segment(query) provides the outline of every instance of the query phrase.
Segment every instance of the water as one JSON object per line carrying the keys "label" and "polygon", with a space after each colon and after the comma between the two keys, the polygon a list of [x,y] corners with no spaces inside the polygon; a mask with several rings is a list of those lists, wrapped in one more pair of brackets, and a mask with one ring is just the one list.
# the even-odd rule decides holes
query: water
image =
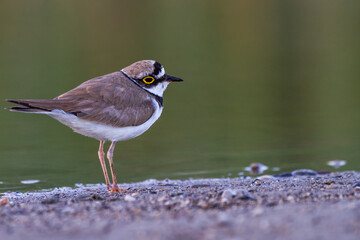
{"label": "water", "polygon": [[[348,161],[338,170],[359,170],[360,141],[360,67],[360,31],[359,2],[318,1],[256,2],[210,1],[153,1],[149,2],[111,1],[106,2],[90,1],[0,1],[0,60],[1,98],[52,98],[91,78],[118,70],[135,61],[142,59],[155,59],[162,63],[169,74],[183,78],[184,82],[170,85],[165,94],[165,108],[162,116],[148,132],[135,139],[117,144],[114,157],[117,176],[120,182],[131,182],[154,178],[182,179],[204,177],[235,177],[239,174],[248,174],[244,168],[257,161],[269,167],[263,174],[274,174],[301,168],[308,168],[320,171],[334,169],[326,162],[339,159]],[[97,154],[98,141],[77,134],[49,117],[16,113],[0,110],[0,191],[25,191],[62,186],[73,186],[77,183],[95,183],[104,182]],[[28,185],[20,182],[29,180],[39,180]],[[11,106],[3,101],[1,108]]]}

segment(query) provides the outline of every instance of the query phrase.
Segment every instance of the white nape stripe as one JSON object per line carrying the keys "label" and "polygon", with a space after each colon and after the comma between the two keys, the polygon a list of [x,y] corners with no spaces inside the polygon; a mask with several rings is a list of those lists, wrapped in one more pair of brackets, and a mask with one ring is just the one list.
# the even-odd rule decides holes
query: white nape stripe
{"label": "white nape stripe", "polygon": [[162,65],[161,71],[156,75],[155,76],[156,79],[160,79],[161,78],[165,75],[165,70],[163,66]]}

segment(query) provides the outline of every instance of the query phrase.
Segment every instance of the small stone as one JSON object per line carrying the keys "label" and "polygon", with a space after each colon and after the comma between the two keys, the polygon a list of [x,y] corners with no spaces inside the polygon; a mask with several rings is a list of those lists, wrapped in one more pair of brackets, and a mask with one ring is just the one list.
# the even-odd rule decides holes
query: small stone
{"label": "small stone", "polygon": [[205,208],[209,207],[208,206],[208,203],[203,200],[200,200],[197,205],[200,207]]}
{"label": "small stone", "polygon": [[237,194],[235,190],[231,189],[227,189],[222,193],[222,197],[229,198],[234,198],[236,195]]}
{"label": "small stone", "polygon": [[256,185],[256,186],[260,186],[262,182],[261,181],[260,179],[254,179],[252,183]]}
{"label": "small stone", "polygon": [[53,204],[59,202],[59,194],[55,194],[55,195],[42,201],[41,203],[44,204]]}
{"label": "small stone", "polygon": [[88,201],[93,200],[91,195],[87,194],[81,194],[77,196],[76,199],[76,200],[81,201]]}
{"label": "small stone", "polygon": [[134,192],[136,193],[132,193],[131,196],[136,197],[140,195],[138,192]]}
{"label": "small stone", "polygon": [[256,198],[248,194],[242,194],[244,195],[240,196],[240,199],[243,200],[256,200]]}
{"label": "small stone", "polygon": [[300,170],[296,170],[292,172],[292,175],[295,176],[312,176],[317,175],[317,172],[309,169],[298,169]]}
{"label": "small stone", "polygon": [[274,179],[275,177],[271,175],[261,175],[263,176],[259,176],[256,178],[262,180],[267,179]]}
{"label": "small stone", "polygon": [[100,195],[96,194],[91,194],[91,198],[94,200],[103,200],[103,199]]}
{"label": "small stone", "polygon": [[127,194],[124,198],[125,201],[132,202],[136,201],[136,198],[132,197],[131,195]]}
{"label": "small stone", "polygon": [[224,191],[221,196],[221,202],[224,203],[229,203],[237,194],[237,192],[235,190],[231,189],[228,189],[224,190]]}
{"label": "small stone", "polygon": [[286,197],[286,200],[292,203],[295,203],[295,198],[292,196],[290,195]]}
{"label": "small stone", "polygon": [[283,178],[287,177],[291,177],[294,175],[290,172],[285,172],[280,174],[274,175],[274,177]]}
{"label": "small stone", "polygon": [[352,187],[354,188],[359,187],[360,189],[360,182],[355,183]]}
{"label": "small stone", "polygon": [[279,204],[277,203],[279,202],[273,201],[269,202],[265,205],[269,207],[273,207]]}
{"label": "small stone", "polygon": [[4,206],[4,205],[8,204],[8,201],[6,197],[5,197],[1,199],[0,200],[0,206]]}
{"label": "small stone", "polygon": [[336,183],[333,181],[328,181],[324,182],[324,184],[329,185],[334,184],[332,183]]}
{"label": "small stone", "polygon": [[210,185],[208,184],[194,184],[196,185],[192,185],[191,188],[199,188],[210,187]]}

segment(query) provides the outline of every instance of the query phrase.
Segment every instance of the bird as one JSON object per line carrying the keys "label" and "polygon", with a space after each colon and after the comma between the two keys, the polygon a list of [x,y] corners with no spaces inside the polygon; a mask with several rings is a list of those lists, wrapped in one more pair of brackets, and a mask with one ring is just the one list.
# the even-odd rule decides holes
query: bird
{"label": "bird", "polygon": [[[52,99],[6,99],[6,101],[16,104],[8,110],[18,112],[40,114],[48,115],[63,124],[69,127],[75,132],[91,138],[97,139],[100,143],[98,154],[108,191],[112,193],[116,192],[120,193],[125,192],[118,187],[114,169],[113,158],[113,154],[115,146],[118,141],[125,141],[136,137],[142,134],[149,129],[160,116],[163,110],[163,94],[170,82],[181,82],[183,79],[166,74],[164,67],[159,62],[152,60],[140,60],[118,71],[91,79],[68,91]],[[112,187],[110,183],[105,162],[104,143],[107,141],[111,142],[106,155],[109,163],[112,177]]]}

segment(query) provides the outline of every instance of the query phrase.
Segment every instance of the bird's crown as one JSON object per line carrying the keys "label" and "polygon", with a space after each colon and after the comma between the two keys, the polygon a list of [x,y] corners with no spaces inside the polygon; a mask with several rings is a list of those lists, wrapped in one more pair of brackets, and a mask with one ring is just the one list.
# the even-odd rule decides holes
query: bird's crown
{"label": "bird's crown", "polygon": [[149,76],[154,78],[158,80],[164,78],[166,73],[164,68],[160,63],[153,60],[141,60],[130,65],[123,69],[122,71],[129,75],[132,78],[136,80],[141,80],[144,78]]}

